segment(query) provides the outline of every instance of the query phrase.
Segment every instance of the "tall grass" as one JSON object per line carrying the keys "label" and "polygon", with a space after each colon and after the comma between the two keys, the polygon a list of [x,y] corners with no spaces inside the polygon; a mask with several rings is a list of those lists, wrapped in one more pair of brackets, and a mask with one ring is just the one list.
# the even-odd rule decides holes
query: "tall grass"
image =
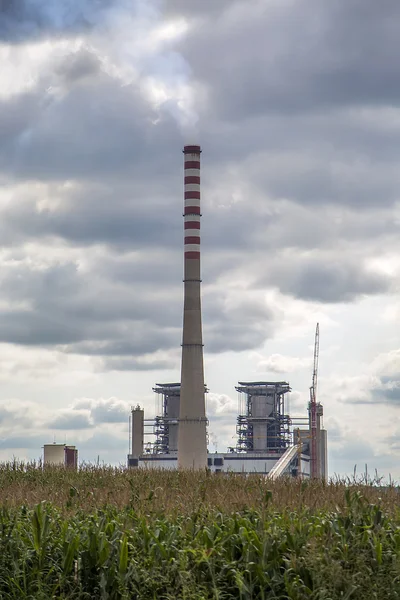
{"label": "tall grass", "polygon": [[203,600],[255,599],[328,600],[395,600],[400,598],[400,516],[397,488],[393,485],[383,489],[370,481],[335,481],[328,484],[283,479],[273,482],[261,477],[223,476],[187,472],[141,471],[86,466],[78,472],[61,469],[42,469],[33,464],[12,463],[0,466],[0,599],[41,600],[52,598],[74,599]]}
{"label": "tall grass", "polygon": [[64,510],[91,510],[107,505],[123,508],[129,505],[139,513],[157,512],[174,515],[190,514],[200,506],[209,510],[214,509],[224,512],[258,509],[268,489],[272,494],[271,506],[278,510],[283,507],[289,510],[298,510],[304,507],[329,510],[337,508],[342,509],[344,505],[344,490],[349,489],[361,490],[368,502],[376,503],[380,497],[381,506],[386,510],[391,511],[399,502],[398,488],[394,485],[382,487],[369,480],[335,480],[328,484],[294,479],[283,479],[271,481],[262,476],[255,475],[246,477],[235,474],[214,475],[207,473],[165,471],[128,470],[124,468],[102,467],[85,465],[78,472],[61,468],[42,468],[34,463],[13,463],[0,464],[0,504],[8,507],[24,505],[32,506],[43,501],[48,501]]}

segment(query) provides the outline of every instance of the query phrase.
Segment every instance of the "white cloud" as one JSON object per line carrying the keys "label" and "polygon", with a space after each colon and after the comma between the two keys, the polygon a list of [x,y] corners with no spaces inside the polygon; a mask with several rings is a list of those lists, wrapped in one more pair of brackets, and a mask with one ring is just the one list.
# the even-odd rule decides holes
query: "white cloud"
{"label": "white cloud", "polygon": [[264,372],[280,373],[288,374],[302,369],[311,368],[312,364],[312,358],[304,358],[285,356],[276,353],[266,357],[256,353],[253,355],[256,362],[257,360],[257,370]]}

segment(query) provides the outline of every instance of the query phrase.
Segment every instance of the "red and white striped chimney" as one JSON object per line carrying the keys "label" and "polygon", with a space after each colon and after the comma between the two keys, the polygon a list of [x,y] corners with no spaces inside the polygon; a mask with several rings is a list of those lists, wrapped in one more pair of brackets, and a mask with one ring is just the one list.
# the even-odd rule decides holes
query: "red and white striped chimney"
{"label": "red and white striped chimney", "polygon": [[201,305],[200,250],[200,161],[201,147],[196,145],[184,146],[184,304],[183,334],[182,347],[180,410],[178,437],[178,467],[189,469],[202,469],[207,467],[207,454],[205,400],[202,330]]}

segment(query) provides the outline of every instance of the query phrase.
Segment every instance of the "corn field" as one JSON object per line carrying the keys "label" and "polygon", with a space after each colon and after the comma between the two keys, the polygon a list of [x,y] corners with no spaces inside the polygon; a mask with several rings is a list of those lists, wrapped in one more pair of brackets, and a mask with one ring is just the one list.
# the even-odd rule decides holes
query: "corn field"
{"label": "corn field", "polygon": [[217,476],[204,473],[153,472],[87,467],[77,472],[12,463],[0,466],[0,599],[53,599],[214,599],[373,600],[400,599],[400,518],[397,488],[338,481],[327,484],[292,480],[272,482],[260,477]]}

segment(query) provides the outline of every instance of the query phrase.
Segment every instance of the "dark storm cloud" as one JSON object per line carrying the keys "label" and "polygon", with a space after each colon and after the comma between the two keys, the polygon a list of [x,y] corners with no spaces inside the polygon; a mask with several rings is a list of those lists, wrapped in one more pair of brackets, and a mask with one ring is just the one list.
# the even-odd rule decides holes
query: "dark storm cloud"
{"label": "dark storm cloud", "polygon": [[[182,264],[180,259],[183,243],[183,223],[182,218],[183,198],[179,164],[175,177],[177,181],[168,186],[162,196],[163,178],[149,183],[134,180],[131,187],[127,184],[104,185],[86,184],[76,190],[55,188],[53,192],[55,199],[60,198],[60,206],[47,209],[40,206],[43,189],[34,190],[15,195],[15,202],[10,203],[0,211],[0,233],[3,246],[42,238],[50,241],[56,237],[66,241],[72,245],[89,246],[100,243],[108,245],[117,251],[147,249],[148,255],[138,262],[134,259],[115,262],[106,257],[104,265],[99,264],[99,269],[114,279],[136,276],[143,277],[142,260],[146,260],[153,273],[157,273],[162,281],[168,276],[178,281]],[[257,205],[250,208],[243,203],[222,209],[205,206],[202,224],[202,241],[204,253],[210,252],[208,263],[208,279],[212,279],[225,264],[232,263],[232,253],[256,247],[266,230],[273,232],[278,225],[282,225],[282,217],[265,214]],[[163,258],[160,262],[159,249],[163,249]],[[264,243],[268,244],[270,237],[264,235]],[[215,249],[222,251],[220,255],[215,256]],[[252,229],[252,235],[247,234]]]}
{"label": "dark storm cloud", "polygon": [[313,257],[298,259],[294,257],[290,260],[283,260],[281,265],[278,260],[272,266],[267,276],[259,282],[270,283],[277,285],[282,293],[291,295],[298,298],[326,303],[349,302],[354,301],[358,296],[384,293],[390,290],[390,278],[380,273],[368,270],[363,264],[351,257],[347,257],[343,252],[342,260],[338,260],[332,256],[317,258]]}
{"label": "dark storm cloud", "polygon": [[[2,164],[4,158],[4,151],[7,147],[8,152],[17,152],[17,140],[30,126],[34,122],[39,118],[41,113],[46,107],[46,99],[33,91],[13,97],[12,101],[2,98],[0,100],[0,132],[2,141],[2,145],[0,151],[0,159]],[[9,155],[8,159],[10,162],[14,159]]]}
{"label": "dark storm cloud", "polygon": [[[154,323],[160,324],[161,320],[173,326],[179,312],[173,308],[173,303],[180,300],[181,293],[173,287],[165,291],[163,297],[166,303],[162,316],[154,314],[160,300],[155,296],[151,287],[142,286],[139,295],[133,279],[124,285],[111,282],[106,278],[98,277],[94,269],[87,272],[80,269],[73,263],[56,264],[39,268],[31,268],[23,264],[18,264],[4,268],[0,278],[4,301],[7,297],[11,304],[27,303],[27,308],[3,310],[3,317],[14,310],[22,320],[25,313],[28,320],[30,311],[41,311],[49,323],[72,319],[81,327],[83,323],[93,321],[113,322],[113,327],[118,328],[119,320],[146,321],[150,316]],[[90,285],[86,284],[90,277]]]}
{"label": "dark storm cloud", "polygon": [[[1,102],[0,130],[4,130],[5,136],[0,151],[0,171],[20,179],[50,180],[77,179],[97,181],[107,177],[119,181],[123,174],[125,182],[133,181],[138,177],[144,191],[149,188],[153,174],[157,172],[157,180],[166,184],[181,166],[179,152],[171,153],[171,147],[181,148],[182,144],[177,125],[167,113],[159,120],[159,115],[144,97],[139,87],[132,84],[123,86],[120,80],[97,70],[95,57],[85,53],[67,58],[56,67],[58,76],[62,75],[64,79],[62,86],[68,86],[67,90],[58,96],[52,92],[52,78],[47,77],[28,93]],[[86,68],[86,76],[90,71],[91,77],[83,77]]]}
{"label": "dark storm cloud", "polygon": [[[11,195],[13,200],[0,211],[0,235],[3,246],[41,239],[49,244],[58,238],[73,246],[78,245],[82,247],[103,244],[118,253],[146,249],[146,254],[139,257],[104,256],[104,262],[99,262],[97,272],[113,280],[143,281],[146,277],[158,282],[179,281],[181,277],[182,227],[182,184],[179,180],[166,190],[165,196],[134,181],[131,188],[127,184],[105,185],[84,185],[75,190],[56,187],[48,195],[60,200],[60,205],[46,209],[40,205],[43,188]],[[345,213],[338,207],[333,207],[328,215],[322,204],[311,213],[293,202],[274,203],[256,196],[251,205],[241,202],[223,207],[215,206],[209,201],[208,189],[204,189],[202,236],[205,282],[214,281],[219,275],[248,262],[247,251],[274,250],[287,247],[310,248],[318,247],[328,250],[342,240],[351,244],[357,239],[366,241],[366,252],[370,245],[384,239],[387,246],[391,239],[396,243],[398,227],[392,213],[384,208],[360,212],[349,210]],[[160,261],[160,249],[164,259]]]}
{"label": "dark storm cloud", "polygon": [[[247,174],[258,188],[273,198],[293,200],[306,205],[345,205],[359,207],[390,205],[399,199],[400,178],[397,167],[397,150],[391,157],[384,160],[379,157],[367,157],[360,154],[340,157],[340,153],[335,150],[326,151],[321,146],[321,155],[317,156],[314,149],[304,149],[302,154],[291,151],[281,153],[277,151],[251,158],[251,165],[248,165]],[[347,147],[342,140],[343,148]]]}
{"label": "dark storm cloud", "polygon": [[[228,274],[251,273],[255,262],[268,250],[256,282],[257,291],[274,287],[295,298],[324,302],[350,302],[366,294],[383,293],[389,289],[388,279],[365,268],[373,240],[398,233],[390,206],[397,200],[400,135],[390,128],[382,132],[377,114],[367,126],[358,110],[371,80],[382,81],[394,70],[389,60],[382,71],[380,62],[385,51],[381,47],[351,82],[345,72],[345,50],[349,50],[348,73],[356,73],[360,52],[349,37],[352,30],[358,42],[373,28],[373,6],[369,1],[359,23],[346,2],[318,3],[244,2],[189,3],[173,0],[164,7],[169,17],[183,13],[194,26],[179,46],[193,71],[192,82],[205,84],[209,104],[198,101],[203,157],[204,336],[207,352],[239,351],[260,346],[273,332],[282,315],[250,297],[246,287],[220,292]],[[157,369],[173,367],[175,360],[155,353],[180,347],[182,286],[182,190],[181,133],[165,106],[156,111],[144,95],[141,79],[125,86],[117,76],[105,73],[105,63],[86,48],[52,63],[31,91],[1,102],[0,123],[3,142],[0,152],[0,172],[10,182],[42,181],[46,186],[15,192],[0,213],[0,237],[3,247],[40,241],[51,246],[65,243],[88,251],[101,244],[105,257],[82,272],[71,265],[59,265],[39,271],[17,267],[1,276],[2,291],[11,308],[0,311],[0,340],[21,344],[55,346],[65,351],[89,355],[101,368],[113,370]],[[85,15],[90,2],[77,4],[78,12],[58,27],[43,17],[55,3],[34,4],[37,16],[26,19],[28,3],[6,4],[8,22],[18,14],[32,25],[16,28],[15,39],[69,33],[91,26]],[[324,258],[282,260],[279,249],[324,247]],[[375,22],[380,41],[385,33],[391,48],[396,45],[389,22],[378,12]],[[365,242],[363,260],[351,255],[352,247],[338,241]],[[373,91],[367,104],[375,107],[389,90]],[[395,100],[397,83],[391,84]],[[378,160],[382,147],[385,159]]]}
{"label": "dark storm cloud", "polygon": [[[176,366],[176,355],[159,356],[157,351],[179,350],[181,339],[182,315],[182,290],[180,281],[167,283],[160,294],[154,293],[152,277],[148,278],[151,285],[144,281],[127,280],[123,283],[100,277],[96,272],[96,264],[91,271],[82,271],[73,264],[63,264],[33,269],[22,264],[15,264],[4,269],[0,280],[3,301],[9,301],[10,307],[0,310],[0,341],[21,345],[55,347],[62,352],[92,356],[102,370],[151,370]],[[219,294],[219,299],[207,292],[204,299],[205,331],[206,343],[208,352],[233,351],[257,347],[273,330],[276,314],[262,301],[250,298],[236,298],[234,293]],[[22,304],[26,305],[22,308],[12,308]]]}
{"label": "dark storm cloud", "polygon": [[36,311],[15,310],[3,311],[0,312],[1,341],[16,344],[28,346],[51,346],[57,344],[66,344],[74,342],[77,337],[81,338],[84,334],[76,324],[68,323],[59,313],[52,316],[40,313]]}
{"label": "dark storm cloud", "polygon": [[68,56],[61,62],[55,72],[62,77],[64,83],[71,85],[79,80],[99,74],[101,68],[101,64],[98,57],[92,52],[84,48],[81,48],[76,52]]}
{"label": "dark storm cloud", "polygon": [[7,297],[11,305],[23,303],[30,304],[22,309],[11,308],[0,311],[0,341],[23,345],[56,347],[65,352],[110,357],[115,356],[134,357],[179,345],[181,313],[179,300],[171,296],[157,297],[152,290],[142,289],[139,295],[133,283],[122,287],[110,284],[107,280],[99,279],[92,273],[88,287],[88,275],[77,270],[74,265],[61,265],[41,270],[32,271],[24,267],[13,267],[1,277],[3,300]]}
{"label": "dark storm cloud", "polygon": [[[9,217],[23,228],[25,214],[29,223],[21,235],[44,235],[53,233],[81,243],[110,236],[124,244],[134,227],[135,213],[130,219],[119,218],[119,206],[125,212],[128,197],[138,205],[149,204],[150,197],[171,196],[181,191],[181,166],[178,149],[181,145],[178,129],[167,113],[157,122],[159,114],[148,106],[137,86],[121,86],[120,81],[99,71],[96,57],[85,49],[63,59],[55,71],[64,74],[70,89],[57,100],[49,95],[47,86],[39,85],[36,91],[18,99],[16,109],[13,102],[4,103],[1,117],[6,134],[0,161],[3,173],[21,178],[31,178],[44,180],[73,179],[124,183],[118,203],[112,185],[105,189],[92,185],[82,190],[79,206],[68,206],[70,215],[54,213],[51,219],[43,212],[39,222],[37,216],[28,214],[29,209],[15,204]],[[250,180],[256,188],[245,190],[249,194],[268,194],[274,199],[286,198],[306,204],[387,205],[397,200],[399,185],[397,165],[400,136],[393,133],[371,132],[367,147],[357,142],[363,130],[347,116],[326,122],[317,115],[306,119],[271,119],[253,124],[238,122],[236,127],[218,133],[219,124],[203,122],[203,135],[205,142],[203,189],[212,197],[226,198],[226,189],[215,191],[217,183],[229,181],[236,161],[242,181]],[[259,217],[256,213],[233,209],[224,223],[224,243],[249,244],[253,236],[247,235],[246,228]],[[138,232],[163,232],[165,244],[170,238],[164,233],[179,222],[172,219],[166,228],[159,222],[152,228],[152,219],[168,219],[170,212],[151,214],[150,223]],[[206,232],[221,231],[222,212],[218,216],[213,206],[213,217],[207,224]],[[391,138],[390,145],[394,154],[383,163],[377,161],[377,147],[388,149],[387,137]],[[92,218],[90,196],[95,196],[97,216]],[[376,154],[373,158],[358,157],[359,151]],[[79,83],[85,73],[92,76],[84,84]],[[109,204],[108,211],[101,205],[103,201]],[[257,156],[261,147],[269,150]]]}
{"label": "dark storm cloud", "polygon": [[135,14],[141,6],[140,0],[130,2],[126,0],[0,0],[0,40],[12,43],[18,43],[50,36],[66,36],[87,31],[105,22],[117,12],[123,10],[128,14]]}
{"label": "dark storm cloud", "polygon": [[200,17],[210,18],[210,16],[215,17],[216,14],[222,14],[229,8],[230,8],[242,0],[218,0],[217,2],[214,0],[203,0],[200,2],[189,2],[186,0],[166,0],[162,6],[163,14],[167,16],[183,16],[188,19]]}
{"label": "dark storm cloud", "polygon": [[[52,210],[38,210],[34,200],[40,201],[40,193],[30,201],[11,204],[3,210],[2,235],[4,245],[8,242],[12,244],[17,239],[22,242],[31,239],[59,237],[75,245],[85,246],[100,243],[133,249],[155,246],[173,247],[178,248],[181,241],[181,203],[176,202],[175,207],[164,210],[160,200],[146,196],[146,190],[133,187],[129,190],[121,188],[99,188],[88,186],[76,195],[70,194],[65,206]],[[64,193],[60,192],[62,198]]]}
{"label": "dark storm cloud", "polygon": [[400,406],[400,373],[392,376],[382,375],[379,378],[379,383],[375,384],[371,391],[371,403],[381,403],[390,404],[394,406]]}
{"label": "dark storm cloud", "polygon": [[163,246],[163,259],[161,262],[158,247],[153,251],[149,249],[145,253],[107,254],[96,262],[95,270],[98,275],[118,284],[132,284],[132,282],[143,284],[150,284],[156,281],[166,289],[167,284],[170,289],[180,287],[182,276],[182,248],[181,230],[177,235],[177,248],[169,250]]}
{"label": "dark storm cloud", "polygon": [[238,298],[219,293],[217,298],[213,294],[213,298],[205,296],[203,305],[204,321],[204,336],[207,352],[216,353],[228,351],[242,351],[255,348],[261,345],[267,338],[272,336],[278,315],[271,309],[265,301],[246,298],[246,294]]}
{"label": "dark storm cloud", "polygon": [[208,353],[239,352],[256,348],[264,342],[266,338],[271,337],[273,327],[273,323],[266,321],[260,323],[255,319],[247,319],[235,321],[233,317],[231,321],[223,320],[226,322],[216,322],[213,324],[209,323],[205,319],[204,326],[204,330],[205,348]]}
{"label": "dark storm cloud", "polygon": [[90,414],[96,424],[103,423],[122,423],[126,424],[128,417],[128,407],[112,398],[108,400],[99,401],[93,405]]}
{"label": "dark storm cloud", "polygon": [[[328,2],[301,0],[289,2],[254,1],[239,4],[237,8],[218,18],[210,16],[206,26],[192,30],[180,47],[194,74],[207,88],[212,101],[223,118],[235,119],[269,111],[288,113],[324,109],[348,105],[376,105],[380,103],[395,104],[400,101],[400,88],[396,58],[400,49],[400,43],[396,24],[400,16],[400,8],[397,0],[386,0],[380,4],[372,0],[350,2],[339,0]],[[197,51],[207,46],[207,53]],[[209,60],[209,56],[217,56],[218,60]]]}

